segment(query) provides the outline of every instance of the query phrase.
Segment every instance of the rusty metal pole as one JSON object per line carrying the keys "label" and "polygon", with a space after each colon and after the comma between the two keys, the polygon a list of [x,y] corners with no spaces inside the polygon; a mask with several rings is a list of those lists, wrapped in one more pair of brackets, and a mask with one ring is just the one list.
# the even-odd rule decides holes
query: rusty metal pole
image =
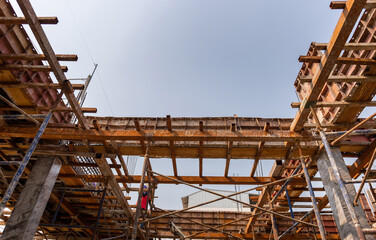
{"label": "rusty metal pole", "polygon": [[149,154],[148,156],[149,150],[149,145],[151,144],[148,144],[148,145],[144,159],[142,173],[141,177],[139,190],[138,195],[137,206],[135,214],[133,227],[132,232],[132,240],[136,240],[137,236],[138,225],[139,219],[141,212],[141,203],[144,186],[145,180],[146,171],[148,166],[149,158]]}
{"label": "rusty metal pole", "polygon": [[[309,174],[304,158],[303,158],[301,154],[301,162],[303,170],[307,184],[309,191],[311,199],[313,205],[313,209],[315,214],[318,227],[320,232],[321,238],[323,240],[327,240],[325,230],[321,217],[320,212],[316,199],[313,189]],[[299,145],[299,149],[301,150],[300,147]]]}

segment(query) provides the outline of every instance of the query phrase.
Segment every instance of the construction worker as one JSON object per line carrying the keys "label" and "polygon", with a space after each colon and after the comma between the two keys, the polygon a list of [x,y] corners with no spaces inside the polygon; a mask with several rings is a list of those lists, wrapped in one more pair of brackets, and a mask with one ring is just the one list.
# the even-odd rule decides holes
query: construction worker
{"label": "construction worker", "polygon": [[144,185],[142,197],[141,202],[141,208],[144,210],[146,210],[147,206],[148,198],[149,194],[148,191],[148,187]]}
{"label": "construction worker", "polygon": [[[148,187],[144,185],[143,190],[141,202],[141,205],[142,211],[146,211],[147,207],[148,199],[149,198]],[[144,225],[142,222],[141,227],[143,230]],[[148,213],[146,212],[145,212],[146,214]]]}

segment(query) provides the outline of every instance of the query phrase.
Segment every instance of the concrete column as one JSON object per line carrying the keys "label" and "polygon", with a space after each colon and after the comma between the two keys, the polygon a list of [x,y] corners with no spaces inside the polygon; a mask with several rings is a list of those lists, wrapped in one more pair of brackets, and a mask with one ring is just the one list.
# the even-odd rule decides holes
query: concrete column
{"label": "concrete column", "polygon": [[[333,172],[332,168],[325,150],[323,150],[318,159],[317,162],[318,169],[322,180],[325,191],[329,200],[329,203],[331,207],[341,239],[346,240],[355,240],[359,239],[356,231],[355,226],[351,218],[343,196]],[[338,148],[332,148],[333,155],[339,170],[341,176],[344,181],[351,181],[352,179],[347,168],[340,151]],[[362,228],[369,228],[371,227],[367,220],[365,213],[361,207],[358,206],[354,208],[359,221]],[[351,202],[355,198],[356,192],[355,188],[353,184],[346,184],[346,188]],[[369,235],[365,237],[370,240],[376,239],[372,236]]]}
{"label": "concrete column", "polygon": [[16,204],[14,209],[6,225],[3,233],[0,239],[25,240],[31,240],[34,236],[42,216],[61,167],[61,163],[56,157],[39,157],[32,169],[32,170]]}

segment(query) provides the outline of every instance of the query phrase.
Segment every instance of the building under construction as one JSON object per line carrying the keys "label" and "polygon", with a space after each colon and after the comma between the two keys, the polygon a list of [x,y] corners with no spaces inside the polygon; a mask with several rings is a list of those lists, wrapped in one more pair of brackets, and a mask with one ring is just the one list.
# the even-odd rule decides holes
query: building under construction
{"label": "building under construction", "polygon": [[[294,119],[239,117],[175,118],[168,115],[164,118],[146,118],[85,116],[85,113],[96,113],[96,108],[82,108],[90,75],[85,84],[71,84],[65,74],[67,68],[60,62],[77,60],[77,55],[55,54],[43,28],[43,24],[57,24],[57,17],[37,17],[29,0],[16,0],[23,16],[17,16],[9,0],[0,0],[0,122],[0,169],[1,195],[0,212],[3,229],[0,239],[160,239],[165,238],[200,239],[376,239],[376,193],[373,187],[376,175],[372,168],[376,153],[376,113],[362,119],[358,117],[365,108],[376,104],[373,100],[376,90],[376,0],[353,0],[331,2],[330,8],[343,11],[328,43],[312,43],[306,55],[299,58],[302,65],[293,84],[300,101],[290,105],[297,110]],[[153,203],[157,187],[162,184],[186,185],[215,196],[208,201],[187,205],[182,210],[164,210]],[[225,199],[236,202],[251,211],[203,211],[201,207]],[[203,159],[225,159],[225,172],[219,176],[204,176],[203,171]],[[252,159],[249,176],[229,176],[229,169],[232,159]],[[177,169],[177,158],[196,159],[198,163],[197,176],[181,176]],[[173,171],[167,176],[152,169],[151,158],[170,158]],[[203,188],[202,185],[212,185],[213,190],[218,185],[253,185],[249,188],[228,194]],[[142,173],[136,176],[129,171],[126,159],[129,155],[143,158]],[[255,176],[258,164],[264,159],[274,162],[269,175]],[[23,25],[28,25],[42,53],[38,53]],[[251,194],[247,202],[236,195],[258,190],[260,195]],[[131,206],[129,194],[132,190],[139,194]],[[148,203],[145,209],[140,205],[145,192]]]}

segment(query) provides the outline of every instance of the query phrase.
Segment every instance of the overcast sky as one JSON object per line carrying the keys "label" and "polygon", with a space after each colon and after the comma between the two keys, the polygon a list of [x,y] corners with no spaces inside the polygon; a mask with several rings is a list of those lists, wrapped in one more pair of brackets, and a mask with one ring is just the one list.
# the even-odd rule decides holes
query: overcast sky
{"label": "overcast sky", "polygon": [[[293,84],[301,65],[297,60],[299,55],[305,55],[311,42],[328,42],[338,20],[340,11],[329,9],[330,0],[291,0],[287,1],[273,0],[266,1],[244,0],[131,0],[54,0],[35,0],[31,2],[39,16],[57,16],[60,20],[58,25],[44,27],[55,52],[59,54],[76,53],[80,60],[75,63],[68,63],[69,69],[67,76],[71,78],[85,77],[92,71],[94,62],[100,64],[89,88],[85,106],[98,108],[98,116],[145,116],[162,117],[169,114],[173,117],[184,116],[232,116],[236,114],[242,117],[294,117],[297,109],[291,109],[290,103],[297,101]],[[175,191],[176,186],[160,186],[156,193],[160,196],[156,204],[163,208],[181,208],[180,197],[194,191],[181,187]],[[205,160],[204,175],[223,175],[225,160]],[[180,159],[178,163],[179,173],[183,175],[198,175],[198,160],[188,160]],[[248,160],[232,160],[229,174],[249,175],[252,161]],[[172,173],[171,160],[155,159],[151,161],[155,170],[168,174]],[[270,169],[270,164],[264,163],[265,173]],[[140,170],[140,159],[136,171]],[[173,187],[175,194],[170,194]]]}

